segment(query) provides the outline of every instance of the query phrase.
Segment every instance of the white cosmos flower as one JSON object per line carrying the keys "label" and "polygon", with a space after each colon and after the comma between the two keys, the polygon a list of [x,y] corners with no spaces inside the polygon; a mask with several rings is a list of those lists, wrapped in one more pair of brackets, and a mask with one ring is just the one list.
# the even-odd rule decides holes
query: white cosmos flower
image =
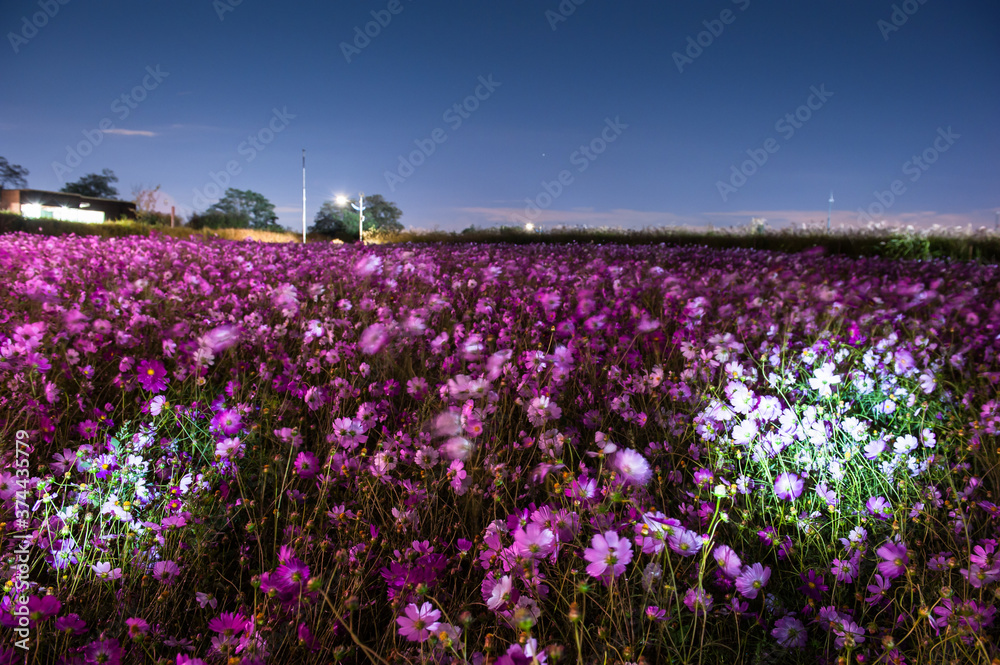
{"label": "white cosmos flower", "polygon": [[834,373],[835,367],[834,363],[825,363],[815,371],[815,376],[809,379],[810,387],[818,391],[820,397],[826,398],[832,396],[832,386],[839,384],[842,378]]}

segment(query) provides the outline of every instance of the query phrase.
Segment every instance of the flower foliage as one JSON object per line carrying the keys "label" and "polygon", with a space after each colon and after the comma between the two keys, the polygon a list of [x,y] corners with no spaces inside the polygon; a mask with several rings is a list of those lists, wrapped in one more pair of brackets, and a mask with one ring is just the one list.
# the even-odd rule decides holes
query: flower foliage
{"label": "flower foliage", "polygon": [[[38,662],[312,663],[365,661],[459,663],[630,662],[728,662],[734,653],[759,654],[761,662],[989,662],[998,657],[994,600],[1000,583],[998,486],[1000,271],[996,266],[658,246],[341,246],[179,241],[157,236],[107,240],[0,236],[0,266],[10,285],[0,300],[0,552],[0,629],[17,638],[23,616]],[[0,664],[19,656],[2,642]]]}

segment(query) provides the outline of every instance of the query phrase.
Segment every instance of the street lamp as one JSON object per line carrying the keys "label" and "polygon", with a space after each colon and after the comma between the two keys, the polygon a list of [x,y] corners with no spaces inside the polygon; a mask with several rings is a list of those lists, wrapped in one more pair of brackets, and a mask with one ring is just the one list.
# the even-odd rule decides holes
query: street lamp
{"label": "street lamp", "polygon": [[363,243],[363,223],[365,219],[364,214],[365,205],[364,204],[364,192],[359,192],[359,204],[352,204],[352,207],[359,212],[359,242]]}
{"label": "street lamp", "polygon": [[[359,212],[359,241],[363,244],[363,223],[365,219],[364,214],[365,207],[364,200],[364,192],[359,192],[359,204],[351,203],[351,205],[355,210]],[[338,195],[335,200],[339,207],[343,207],[350,201],[345,195]]]}
{"label": "street lamp", "polygon": [[834,201],[833,193],[832,190],[830,194],[828,214],[827,227],[827,231],[829,234],[831,227],[831,222],[830,222],[832,211],[832,205]]}

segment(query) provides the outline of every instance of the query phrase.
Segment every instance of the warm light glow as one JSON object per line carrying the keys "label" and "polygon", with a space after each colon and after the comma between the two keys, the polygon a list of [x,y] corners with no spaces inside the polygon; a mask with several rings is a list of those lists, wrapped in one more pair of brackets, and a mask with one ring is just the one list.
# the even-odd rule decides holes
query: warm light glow
{"label": "warm light glow", "polygon": [[533,232],[535,228],[534,224],[529,222],[525,226],[525,230],[529,232]]}
{"label": "warm light glow", "polygon": [[336,195],[335,201],[338,206],[345,206],[349,203],[349,199],[343,195]]}
{"label": "warm light glow", "polygon": [[95,210],[85,210],[63,206],[44,206],[38,203],[27,203],[21,205],[21,213],[23,217],[33,219],[52,219],[64,221],[87,223],[102,223],[106,220],[104,212]]}

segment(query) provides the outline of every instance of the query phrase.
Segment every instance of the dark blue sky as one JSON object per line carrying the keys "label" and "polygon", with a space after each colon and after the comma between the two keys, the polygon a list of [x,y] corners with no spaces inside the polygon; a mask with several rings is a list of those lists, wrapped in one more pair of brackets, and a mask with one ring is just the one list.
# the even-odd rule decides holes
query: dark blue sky
{"label": "dark blue sky", "polygon": [[422,228],[521,223],[639,226],[688,223],[741,224],[758,215],[773,223],[825,221],[830,190],[834,190],[834,222],[857,223],[864,209],[874,218],[918,224],[992,224],[1000,201],[1000,8],[996,2],[959,0],[878,0],[658,2],[563,0],[509,2],[398,0],[265,3],[261,0],[94,0],[5,0],[0,7],[0,82],[0,156],[30,169],[29,187],[52,190],[87,173],[114,169],[124,199],[136,184],[159,185],[180,210],[205,209],[218,194],[213,181],[263,193],[276,205],[282,224],[301,226],[301,150],[307,149],[308,218],[333,194],[380,193],[403,209],[403,224]]}

